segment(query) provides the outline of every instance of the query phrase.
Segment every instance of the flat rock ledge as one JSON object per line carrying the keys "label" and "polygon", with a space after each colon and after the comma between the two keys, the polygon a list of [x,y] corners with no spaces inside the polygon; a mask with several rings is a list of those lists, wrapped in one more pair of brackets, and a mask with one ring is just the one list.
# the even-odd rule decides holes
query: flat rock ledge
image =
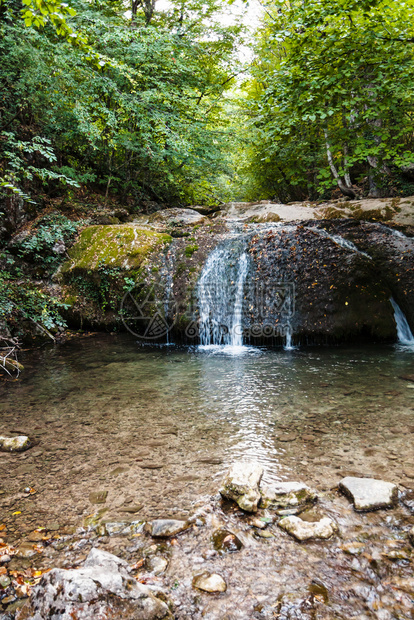
{"label": "flat rock ledge", "polygon": [[169,519],[159,519],[152,522],[151,533],[152,536],[158,538],[166,538],[177,535],[187,529],[188,529],[189,525],[186,521]]}
{"label": "flat rock ledge", "polygon": [[193,578],[193,587],[209,593],[216,593],[225,592],[227,588],[226,582],[224,580],[219,574],[212,573],[204,573]]}
{"label": "flat rock ledge", "polygon": [[317,501],[317,493],[313,490],[309,488],[306,484],[298,482],[281,482],[268,486],[262,486],[260,490],[262,496],[260,502],[260,507],[277,511],[279,513],[286,513],[295,514]]}
{"label": "flat rock ledge", "polygon": [[393,507],[396,503],[398,499],[398,487],[392,483],[369,478],[346,477],[339,482],[339,489],[348,497],[353,501],[355,510],[363,512],[376,510]]}
{"label": "flat rock ledge", "polygon": [[239,461],[232,465],[223,483],[220,493],[225,498],[234,500],[243,511],[250,512],[257,512],[259,503],[261,496],[259,489],[259,484],[263,475],[263,469],[258,463]]}
{"label": "flat rock ledge", "polygon": [[10,437],[0,436],[0,451],[7,452],[22,452],[29,449],[32,445],[28,436],[21,435],[21,436]]}
{"label": "flat rock ledge", "polygon": [[279,527],[291,535],[299,541],[305,541],[313,539],[328,539],[338,531],[336,523],[328,517],[324,517],[318,521],[314,522],[308,522],[301,519],[300,517],[292,515],[284,518],[278,523]]}
{"label": "flat rock ledge", "polygon": [[74,620],[90,620],[94,618],[121,618],[125,620],[157,620],[172,619],[173,617],[166,599],[160,600],[158,591],[154,594],[149,587],[137,582],[129,573],[128,563],[103,550],[92,549],[82,568],[68,570],[55,568],[43,576],[39,584],[34,588],[28,603],[16,614],[16,620]]}

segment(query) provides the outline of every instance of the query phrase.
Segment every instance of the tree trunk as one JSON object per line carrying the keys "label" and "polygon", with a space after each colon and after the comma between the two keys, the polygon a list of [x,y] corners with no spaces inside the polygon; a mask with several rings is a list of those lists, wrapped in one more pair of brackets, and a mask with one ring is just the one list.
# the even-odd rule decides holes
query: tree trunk
{"label": "tree trunk", "polygon": [[324,131],[326,148],[328,161],[331,171],[337,183],[339,188],[344,195],[352,198],[356,198],[356,194],[353,189],[343,182],[335,166],[330,146],[328,137],[328,133],[326,129]]}

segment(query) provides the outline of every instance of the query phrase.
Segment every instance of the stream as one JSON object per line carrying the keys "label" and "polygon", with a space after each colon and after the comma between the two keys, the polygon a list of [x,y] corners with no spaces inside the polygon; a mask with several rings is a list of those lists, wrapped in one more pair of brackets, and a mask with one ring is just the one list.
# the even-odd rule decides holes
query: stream
{"label": "stream", "polygon": [[[176,617],[185,619],[316,618],[414,618],[411,547],[407,542],[407,532],[414,523],[414,502],[401,503],[393,510],[358,515],[337,489],[338,482],[346,475],[378,478],[399,484],[402,500],[414,491],[414,382],[401,378],[414,373],[413,349],[401,345],[294,349],[229,346],[188,347],[139,345],[130,335],[91,335],[52,348],[27,352],[21,357],[26,371],[18,382],[1,383],[0,412],[5,434],[26,433],[38,444],[23,454],[0,453],[0,523],[6,526],[7,543],[19,549],[8,568],[17,569],[80,565],[93,544],[135,563],[152,543],[148,534],[122,536],[118,527],[104,533],[96,524],[144,521],[168,517],[186,519],[198,512],[202,515],[192,531],[154,549],[169,560],[167,571],[160,576],[143,569],[145,582],[164,586],[177,606]],[[315,510],[331,516],[339,524],[340,534],[332,540],[299,544],[273,524],[268,530],[272,536],[263,539],[250,527],[247,516],[217,494],[224,474],[235,460],[254,460],[264,465],[264,481],[302,480],[319,492],[320,499]],[[190,586],[194,574],[201,569],[212,568],[227,578],[228,590],[218,597],[198,592]],[[213,530],[224,525],[239,535],[245,546],[237,553],[217,555],[210,540]],[[35,546],[29,534],[41,527],[54,535],[46,542]],[[31,487],[35,492],[29,496],[22,491]]]}

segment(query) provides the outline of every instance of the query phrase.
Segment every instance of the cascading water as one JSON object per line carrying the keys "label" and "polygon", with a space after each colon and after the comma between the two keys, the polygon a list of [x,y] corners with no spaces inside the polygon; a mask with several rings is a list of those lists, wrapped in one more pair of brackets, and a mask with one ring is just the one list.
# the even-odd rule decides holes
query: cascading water
{"label": "cascading water", "polygon": [[414,338],[407,320],[404,314],[399,306],[395,300],[391,297],[390,301],[393,307],[394,311],[394,315],[396,323],[398,340],[400,344],[405,345],[414,346]]}
{"label": "cascading water", "polygon": [[339,235],[331,234],[324,229],[319,228],[315,227],[312,227],[308,229],[314,231],[318,234],[325,237],[330,239],[339,246],[361,255],[372,261],[372,257],[365,252],[359,250],[355,244],[350,241]]}
{"label": "cascading water", "polygon": [[240,348],[243,344],[243,295],[249,264],[248,256],[245,250],[245,241],[237,237],[228,240],[225,244],[216,248],[209,257],[204,267],[198,286],[199,324],[200,341],[202,346],[217,345],[229,345]]}

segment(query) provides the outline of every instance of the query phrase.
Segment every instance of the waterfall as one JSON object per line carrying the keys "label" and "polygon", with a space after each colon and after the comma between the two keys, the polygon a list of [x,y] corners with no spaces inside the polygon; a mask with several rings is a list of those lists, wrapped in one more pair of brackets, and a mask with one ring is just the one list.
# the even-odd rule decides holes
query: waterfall
{"label": "waterfall", "polygon": [[247,275],[249,264],[244,242],[239,238],[235,238],[216,248],[210,255],[205,265],[199,281],[198,290],[199,322],[199,332],[201,345],[228,345],[239,347],[243,345],[243,313],[244,287]]}
{"label": "waterfall", "polygon": [[396,321],[398,339],[399,343],[405,345],[414,345],[414,338],[407,320],[404,314],[399,306],[392,297],[390,300],[394,310],[395,323]]}
{"label": "waterfall", "polygon": [[243,341],[242,312],[243,306],[243,293],[248,267],[248,262],[247,255],[244,251],[239,260],[239,267],[234,308],[233,319],[231,331],[231,346],[243,346]]}

